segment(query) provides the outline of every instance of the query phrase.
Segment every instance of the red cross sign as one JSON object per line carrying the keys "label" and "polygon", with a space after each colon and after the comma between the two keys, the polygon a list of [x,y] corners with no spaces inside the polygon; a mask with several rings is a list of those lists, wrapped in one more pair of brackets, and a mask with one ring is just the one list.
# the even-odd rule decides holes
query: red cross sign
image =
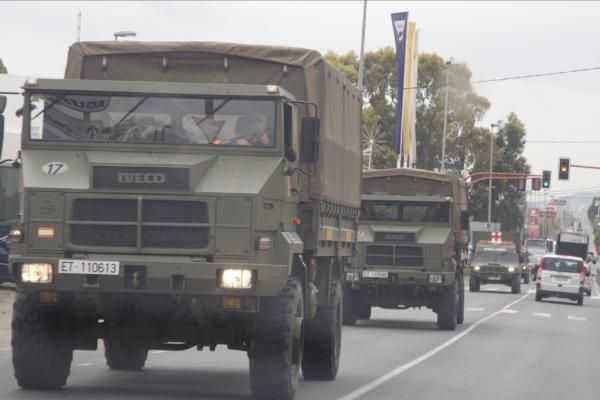
{"label": "red cross sign", "polygon": [[502,236],[501,232],[496,231],[491,233],[491,241],[494,242],[501,242],[502,240]]}

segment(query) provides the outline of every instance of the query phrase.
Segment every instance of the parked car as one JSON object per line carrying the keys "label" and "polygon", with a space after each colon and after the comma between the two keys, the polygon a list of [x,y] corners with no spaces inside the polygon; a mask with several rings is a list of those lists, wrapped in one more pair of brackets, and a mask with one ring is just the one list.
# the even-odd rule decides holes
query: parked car
{"label": "parked car", "polygon": [[538,268],[536,286],[536,290],[535,301],[542,301],[543,298],[552,297],[565,298],[576,301],[579,306],[583,305],[584,293],[584,284],[586,277],[592,276],[586,268],[582,258],[571,256],[551,255],[553,256],[546,256],[542,259]]}
{"label": "parked car", "polygon": [[6,236],[0,238],[0,284],[8,281],[12,281],[12,278],[9,272],[8,267],[8,258],[10,250],[8,238]]}

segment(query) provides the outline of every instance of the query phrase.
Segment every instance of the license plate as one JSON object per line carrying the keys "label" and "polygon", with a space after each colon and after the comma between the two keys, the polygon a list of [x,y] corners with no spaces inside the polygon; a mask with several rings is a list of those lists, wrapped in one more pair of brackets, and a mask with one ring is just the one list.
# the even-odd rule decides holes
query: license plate
{"label": "license plate", "polygon": [[563,277],[553,277],[553,282],[560,283],[565,283],[569,282],[569,278]]}
{"label": "license plate", "polygon": [[501,276],[490,276],[486,279],[491,280],[500,280],[501,278]]}
{"label": "license plate", "polygon": [[386,271],[364,271],[363,270],[362,275],[364,278],[384,278],[382,279],[388,278],[388,272]]}
{"label": "license plate", "polygon": [[58,274],[81,274],[104,275],[119,275],[120,265],[119,261],[108,261],[86,260],[76,260],[67,259],[63,260],[59,260],[58,269]]}

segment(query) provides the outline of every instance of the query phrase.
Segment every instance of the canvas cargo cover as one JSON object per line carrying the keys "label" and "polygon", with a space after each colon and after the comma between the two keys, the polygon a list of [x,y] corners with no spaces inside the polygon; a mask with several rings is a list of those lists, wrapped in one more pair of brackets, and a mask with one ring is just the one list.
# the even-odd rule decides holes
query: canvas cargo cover
{"label": "canvas cargo cover", "polygon": [[[319,53],[313,50],[286,47],[210,42],[148,42],[108,41],[104,42],[77,42],[70,47],[65,74],[65,79],[135,80],[165,82],[226,83],[270,85],[279,85],[294,95],[297,100],[306,100],[318,103],[321,122],[320,154],[314,177],[303,177],[305,190],[301,190],[302,199],[328,200],[358,207],[360,202],[361,154],[360,130],[361,106],[361,94],[338,70],[327,64]],[[307,108],[299,107],[303,116]]]}
{"label": "canvas cargo cover", "polygon": [[415,196],[434,196],[451,197],[454,203],[462,210],[467,210],[467,201],[466,192],[463,180],[456,176],[424,170],[403,168],[397,169],[387,169],[364,171],[363,173],[362,194],[380,194]]}

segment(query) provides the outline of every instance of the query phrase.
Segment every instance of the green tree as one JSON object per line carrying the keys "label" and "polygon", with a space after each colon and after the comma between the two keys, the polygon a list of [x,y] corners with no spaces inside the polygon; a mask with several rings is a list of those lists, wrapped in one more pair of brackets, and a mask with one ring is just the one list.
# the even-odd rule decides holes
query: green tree
{"label": "green tree", "polygon": [[[530,168],[523,154],[526,132],[525,126],[514,113],[510,113],[494,137],[493,172],[530,173]],[[492,221],[502,223],[502,230],[515,231],[522,229],[524,223],[525,197],[523,192],[518,191],[517,180],[494,180],[492,184]],[[488,182],[483,182],[475,185],[471,190],[469,201],[470,209],[475,220],[482,221],[487,220],[488,189]],[[490,131],[484,128],[477,129],[484,134],[479,135],[477,146],[481,149],[480,156],[475,158],[471,172],[489,172],[489,149]]]}
{"label": "green tree", "polygon": [[1,58],[0,59],[0,74],[7,74],[8,72]]}

